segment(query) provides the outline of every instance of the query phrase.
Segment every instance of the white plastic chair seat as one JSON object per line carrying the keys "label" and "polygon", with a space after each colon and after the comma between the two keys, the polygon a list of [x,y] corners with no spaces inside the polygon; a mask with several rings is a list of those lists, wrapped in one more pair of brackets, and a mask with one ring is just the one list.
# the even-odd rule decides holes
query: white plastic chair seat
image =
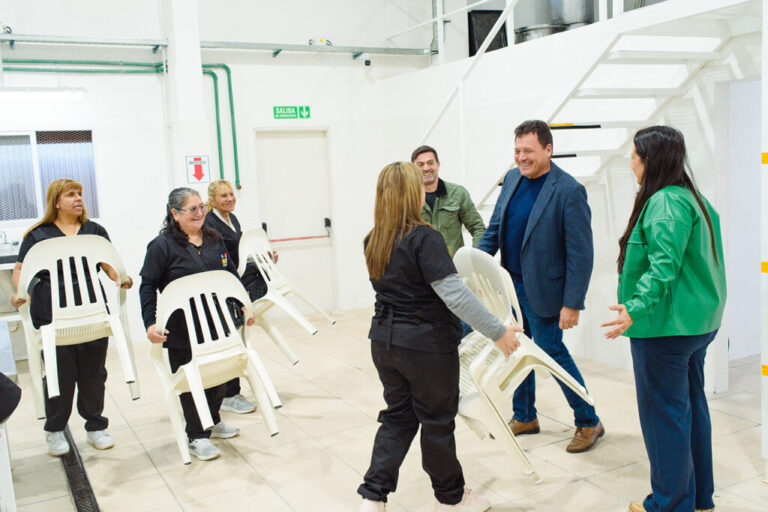
{"label": "white plastic chair seat", "polygon": [[[460,391],[459,414],[463,416],[472,430],[482,439],[488,432],[501,443],[508,454],[526,467],[525,473],[533,477],[537,483],[541,481],[529,459],[518,443],[508,424],[510,418],[503,413],[502,404],[511,403],[516,388],[535,369],[542,376],[553,375],[570,388],[588,403],[594,405],[594,400],[584,387],[529,338],[523,334],[517,335],[521,346],[508,357],[504,357],[492,341],[474,331],[465,337],[459,347],[460,365]],[[523,325],[515,319],[523,319],[511,278],[490,255],[476,249],[465,247],[458,250],[453,261],[467,285],[493,314],[506,325]]]}
{"label": "white plastic chair seat", "polygon": [[[166,287],[158,298],[156,328],[158,333],[163,332],[170,317],[177,310],[183,310],[193,359],[171,372],[167,353],[159,343],[152,346],[152,360],[165,392],[172,424],[183,462],[188,465],[191,461],[183,423],[183,416],[177,396],[187,391],[191,394],[203,428],[208,429],[214,425],[205,394],[205,389],[225,383],[237,377],[245,377],[251,388],[271,436],[277,435],[279,431],[273,409],[281,407],[281,403],[267,372],[251,343],[255,331],[247,325],[244,332],[248,345],[244,344],[226,304],[227,299],[234,298],[246,306],[246,316],[250,315],[252,308],[246,291],[239,280],[230,272],[218,270],[198,273],[175,280]],[[209,311],[212,325],[206,315],[196,312]],[[195,329],[195,318],[199,322],[200,332]]]}
{"label": "white plastic chair seat", "polygon": [[316,334],[317,330],[298,309],[287,300],[287,296],[294,296],[302,301],[324,317],[332,326],[336,321],[307,296],[286,280],[270,256],[272,250],[265,231],[259,228],[243,232],[239,247],[239,262],[238,273],[242,276],[249,260],[253,261],[267,284],[267,291],[265,295],[253,302],[254,311],[257,325],[263,328],[293,365],[299,360],[284,338],[265,315],[275,305],[281,308],[312,335]]}
{"label": "white plastic chair seat", "polygon": [[[98,274],[98,263],[106,263],[117,271],[121,280],[127,277],[126,269],[113,245],[105,238],[95,235],[77,235],[79,236],[54,238],[36,243],[26,255],[19,279],[19,293],[25,295],[33,278],[41,271],[47,271],[50,277],[52,305],[52,322],[35,329],[32,323],[29,303],[23,304],[19,309],[26,341],[36,414],[38,418],[45,418],[42,379],[46,374],[48,397],[59,397],[59,390],[56,346],[80,344],[104,337],[111,336],[118,351],[125,380],[129,385],[131,395],[134,400],[140,396],[133,350],[127,318],[126,290],[120,289],[119,294],[119,305],[108,310],[100,285]],[[61,291],[60,278],[63,282],[66,307],[61,307]],[[90,295],[86,275],[91,277],[93,300]],[[77,275],[78,290],[73,286],[72,271]],[[45,366],[36,354],[44,354]],[[63,268],[60,276],[57,270],[59,263]]]}

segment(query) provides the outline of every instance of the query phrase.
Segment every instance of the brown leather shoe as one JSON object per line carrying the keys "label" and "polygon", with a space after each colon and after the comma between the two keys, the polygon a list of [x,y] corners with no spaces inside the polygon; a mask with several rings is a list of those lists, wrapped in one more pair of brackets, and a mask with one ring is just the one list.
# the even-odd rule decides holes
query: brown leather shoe
{"label": "brown leather shoe", "polygon": [[513,432],[514,436],[529,434],[538,434],[540,431],[539,423],[537,418],[529,422],[520,422],[514,419],[509,420],[509,425]]}
{"label": "brown leather shoe", "polygon": [[631,502],[629,506],[629,512],[646,512],[646,511],[642,503],[643,502]]}
{"label": "brown leather shoe", "polygon": [[599,437],[601,437],[606,433],[601,421],[594,427],[577,427],[574,437],[565,450],[570,453],[578,453],[586,451],[593,447]]}

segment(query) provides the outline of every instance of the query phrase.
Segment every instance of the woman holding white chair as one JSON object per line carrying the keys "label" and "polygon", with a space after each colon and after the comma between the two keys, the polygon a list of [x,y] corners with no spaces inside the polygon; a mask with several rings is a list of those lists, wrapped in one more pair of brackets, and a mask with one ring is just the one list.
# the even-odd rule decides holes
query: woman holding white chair
{"label": "woman holding white chair", "polygon": [[421,171],[413,163],[397,162],[386,166],[379,175],[374,210],[374,227],[365,240],[365,256],[371,282],[376,293],[375,312],[369,333],[373,361],[383,386],[387,408],[379,413],[380,427],[376,434],[370,466],[357,492],[363,497],[360,512],[383,512],[388,494],[396,490],[399,469],[417,432],[421,426],[422,466],[430,476],[435,497],[435,511],[480,512],[487,510],[491,504],[487,499],[465,488],[462,469],[456,456],[454,430],[459,398],[459,358],[457,348],[461,340],[462,330],[458,316],[482,334],[496,342],[496,346],[507,356],[519,346],[515,333],[522,332],[521,328],[502,325],[467,288],[458,274],[442,236],[423,221],[421,211],[425,196]]}
{"label": "woman holding white chair", "polygon": [[[233,212],[237,201],[232,185],[227,180],[216,180],[209,184],[208,191],[208,206],[209,212],[205,218],[204,225],[218,232],[227,248],[230,257],[237,269],[239,261],[239,244],[242,233],[239,221]],[[251,413],[257,408],[242,395],[239,378],[235,378],[227,383],[221,410],[241,414]],[[249,263],[244,273],[240,278],[249,295],[250,300],[254,301],[266,294],[267,290],[267,284],[254,263]],[[275,250],[273,256],[275,262],[279,259]]]}
{"label": "woman holding white chair", "polygon": [[[105,385],[107,374],[105,366],[108,338],[104,337],[86,343],[56,347],[60,396],[48,399],[46,385],[45,406],[46,421],[44,426],[49,454],[59,456],[69,453],[70,447],[63,433],[70,416],[76,386],[78,391],[77,406],[79,414],[86,420],[87,442],[98,449],[109,449],[115,444],[107,431],[108,419],[103,416]],[[57,179],[49,184],[46,196],[46,211],[44,217],[25,233],[19,252],[12,278],[14,289],[18,287],[23,262],[30,249],[38,242],[56,237],[86,235],[98,235],[110,240],[107,232],[102,226],[88,219],[82,196],[82,184],[72,179]],[[35,276],[40,280],[28,290],[19,290],[11,298],[12,306],[18,307],[25,303],[28,292],[30,301],[30,315],[35,329],[52,322],[52,307],[51,276],[45,271]],[[102,263],[101,267],[117,285],[127,289],[133,285],[130,276],[121,282],[118,273],[108,265]],[[91,288],[92,277],[86,274],[86,279]],[[73,282],[78,280],[73,269]]]}
{"label": "woman holding white chair", "polygon": [[[236,267],[224,242],[217,232],[204,225],[207,208],[196,191],[186,187],[173,189],[169,195],[164,225],[159,235],[149,243],[141,273],[140,297],[143,318],[149,340],[153,343],[162,343],[167,349],[172,372],[192,359],[190,340],[183,314],[180,310],[171,315],[164,334],[155,332],[157,296],[170,282],[182,277],[211,270],[228,270],[237,276]],[[209,460],[220,456],[220,451],[210,442],[210,438],[230,438],[239,435],[239,429],[221,421],[219,413],[225,392],[225,383],[205,390],[208,405],[215,425],[209,431],[203,430],[191,393],[181,393],[180,399],[186,423],[186,429],[191,453],[201,460]]]}

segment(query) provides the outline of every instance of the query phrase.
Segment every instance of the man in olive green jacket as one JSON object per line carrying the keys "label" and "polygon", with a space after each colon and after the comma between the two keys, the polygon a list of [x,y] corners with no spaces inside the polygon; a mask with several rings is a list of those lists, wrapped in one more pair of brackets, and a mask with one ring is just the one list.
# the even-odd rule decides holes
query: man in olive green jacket
{"label": "man in olive green jacket", "polygon": [[424,176],[423,181],[426,194],[426,200],[422,211],[422,215],[425,221],[433,226],[444,238],[452,257],[463,244],[462,225],[466,227],[473,237],[473,246],[477,245],[482,238],[486,228],[467,190],[461,186],[438,178],[440,163],[435,149],[429,146],[423,145],[413,151],[411,161],[420,168]]}

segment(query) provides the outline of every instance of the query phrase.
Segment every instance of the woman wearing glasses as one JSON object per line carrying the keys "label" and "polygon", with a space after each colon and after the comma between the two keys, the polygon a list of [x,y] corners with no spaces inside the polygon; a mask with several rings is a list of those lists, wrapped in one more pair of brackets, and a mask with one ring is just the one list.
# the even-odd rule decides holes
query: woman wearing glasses
{"label": "woman wearing glasses", "polygon": [[[114,445],[113,439],[106,430],[109,420],[102,415],[107,374],[105,363],[108,341],[107,337],[80,344],[56,347],[60,396],[51,399],[46,396],[45,403],[46,422],[44,426],[49,453],[54,456],[60,456],[70,452],[70,447],[63,432],[70,416],[76,386],[78,391],[77,410],[86,421],[87,441],[97,449],[108,449]],[[72,179],[59,179],[50,182],[46,196],[46,211],[44,217],[25,233],[12,276],[13,287],[17,289],[24,259],[31,248],[38,242],[63,236],[96,235],[109,239],[107,232],[102,226],[88,219],[82,196],[82,184]],[[11,303],[15,308],[26,302],[27,291],[30,296],[30,315],[35,328],[52,323],[52,309],[51,280],[48,272],[41,272],[36,277],[40,280],[28,290],[21,290],[12,296]],[[127,289],[133,285],[130,276],[120,283],[118,274],[110,265],[102,264],[101,268],[120,286]],[[91,276],[86,274],[86,281],[91,284]],[[60,292],[64,294],[63,281]]]}
{"label": "woman wearing glasses", "polygon": [[678,130],[665,126],[653,126],[636,132],[631,167],[640,186],[626,230],[620,239],[618,304],[609,309],[619,312],[617,318],[602,325],[612,328],[604,335],[611,340],[621,335],[630,337],[640,422],[650,466],[652,492],[643,501],[629,504],[630,512],[672,512],[707,511],[714,509],[711,423],[704,387],[704,363],[707,347],[713,340],[720,326],[726,299],[726,281],[719,217],[715,209],[697,189],[688,171],[684,138]]}
{"label": "woman wearing glasses", "polygon": [[[164,225],[159,235],[149,243],[141,273],[140,298],[143,318],[149,340],[153,343],[161,343],[167,348],[171,370],[175,372],[180,366],[190,361],[192,354],[183,313],[179,310],[172,314],[167,323],[165,333],[159,334],[155,331],[157,294],[175,279],[210,270],[227,270],[237,275],[236,268],[224,243],[218,233],[204,225],[207,208],[196,191],[186,187],[173,189],[169,194]],[[203,430],[191,394],[186,392],[179,396],[185,419],[190,452],[201,460],[209,460],[220,456],[220,451],[210,442],[210,438],[230,438],[239,434],[239,429],[221,421],[219,413],[225,390],[225,383],[205,390],[209,409],[215,424],[211,430]]]}
{"label": "woman wearing glasses", "polygon": [[[239,262],[239,244],[242,233],[239,221],[233,212],[237,201],[232,185],[227,180],[215,180],[208,187],[209,214],[205,217],[204,225],[218,232],[227,247],[229,256],[237,269]],[[241,393],[239,377],[227,382],[225,396],[222,405],[222,410],[242,414],[246,414],[254,411],[256,406],[245,398]],[[240,279],[248,292],[250,300],[254,301],[267,293],[267,286],[265,281],[255,264],[249,263]],[[277,251],[272,255],[277,262]]]}

